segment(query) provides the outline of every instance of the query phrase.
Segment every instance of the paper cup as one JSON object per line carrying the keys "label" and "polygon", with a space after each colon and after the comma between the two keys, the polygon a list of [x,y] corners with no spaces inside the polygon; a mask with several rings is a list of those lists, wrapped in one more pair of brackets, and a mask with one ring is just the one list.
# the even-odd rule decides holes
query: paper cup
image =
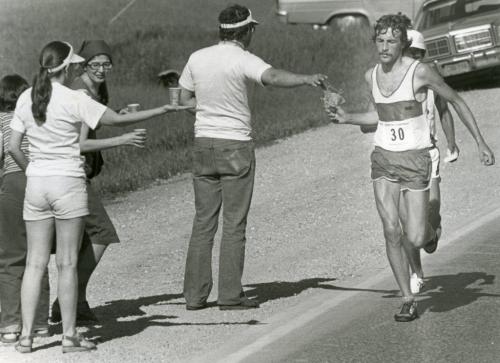
{"label": "paper cup", "polygon": [[175,106],[179,105],[179,100],[180,96],[181,88],[177,87],[172,87],[168,89],[169,91],[169,96],[170,104]]}
{"label": "paper cup", "polygon": [[127,107],[128,112],[132,113],[133,112],[137,112],[139,109],[140,105],[136,103],[132,104],[128,104]]}

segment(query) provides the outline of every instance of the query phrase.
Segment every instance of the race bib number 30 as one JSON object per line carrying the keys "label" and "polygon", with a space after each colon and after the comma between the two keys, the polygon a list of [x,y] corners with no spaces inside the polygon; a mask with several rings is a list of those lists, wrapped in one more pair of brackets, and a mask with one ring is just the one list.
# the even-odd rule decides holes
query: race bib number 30
{"label": "race bib number 30", "polygon": [[407,121],[399,121],[397,122],[380,122],[377,129],[377,142],[380,146],[384,147],[384,146],[388,149],[399,148],[403,146],[412,147],[416,143],[415,137],[415,133],[412,126],[411,122]]}

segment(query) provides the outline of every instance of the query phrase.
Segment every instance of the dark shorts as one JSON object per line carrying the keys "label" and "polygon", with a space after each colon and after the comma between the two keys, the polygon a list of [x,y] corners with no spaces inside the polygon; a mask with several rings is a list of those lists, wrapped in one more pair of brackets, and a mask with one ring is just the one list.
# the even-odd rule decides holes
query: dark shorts
{"label": "dark shorts", "polygon": [[92,243],[106,245],[120,242],[118,235],[112,222],[104,207],[100,198],[90,183],[87,183],[88,203],[89,215],[85,216],[85,233]]}
{"label": "dark shorts", "polygon": [[428,148],[424,149],[395,152],[386,150],[376,146],[371,155],[371,177],[374,181],[382,178],[397,183],[401,184],[401,190],[420,191],[427,190],[430,185],[432,162],[430,153]]}

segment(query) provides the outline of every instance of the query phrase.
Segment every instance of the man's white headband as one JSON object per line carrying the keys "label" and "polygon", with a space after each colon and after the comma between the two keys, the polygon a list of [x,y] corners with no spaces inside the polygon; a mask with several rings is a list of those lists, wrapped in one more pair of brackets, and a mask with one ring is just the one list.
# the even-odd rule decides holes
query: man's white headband
{"label": "man's white headband", "polygon": [[53,68],[48,69],[48,73],[56,73],[60,71],[66,67],[71,63],[80,63],[84,61],[84,59],[78,55],[74,53],[73,48],[69,43],[65,42],[64,43],[69,46],[70,50],[67,56],[64,60],[60,65]]}
{"label": "man's white headband", "polygon": [[258,21],[254,20],[256,19],[253,19],[251,11],[249,9],[249,14],[247,18],[244,20],[236,23],[232,23],[220,24],[220,28],[225,29],[233,29],[241,27],[252,23],[254,24],[258,24]]}

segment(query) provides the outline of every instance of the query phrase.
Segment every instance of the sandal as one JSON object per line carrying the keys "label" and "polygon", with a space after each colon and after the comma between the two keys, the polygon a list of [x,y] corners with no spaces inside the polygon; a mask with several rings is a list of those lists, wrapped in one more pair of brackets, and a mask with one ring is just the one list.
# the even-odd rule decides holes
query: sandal
{"label": "sandal", "polygon": [[[32,351],[33,338],[32,334],[27,336],[20,336],[18,341],[15,347],[16,350],[21,353],[31,353]],[[23,342],[28,342],[28,344],[23,344]]]}
{"label": "sandal", "polygon": [[3,333],[0,336],[0,341],[5,344],[9,344],[17,342],[19,338],[19,333],[15,332]]}
{"label": "sandal", "polygon": [[[65,353],[80,352],[96,350],[97,349],[96,345],[92,342],[84,338],[84,337],[77,333],[75,336],[64,336],[63,334],[62,341],[62,352]],[[66,345],[64,344],[70,341],[71,345]]]}

